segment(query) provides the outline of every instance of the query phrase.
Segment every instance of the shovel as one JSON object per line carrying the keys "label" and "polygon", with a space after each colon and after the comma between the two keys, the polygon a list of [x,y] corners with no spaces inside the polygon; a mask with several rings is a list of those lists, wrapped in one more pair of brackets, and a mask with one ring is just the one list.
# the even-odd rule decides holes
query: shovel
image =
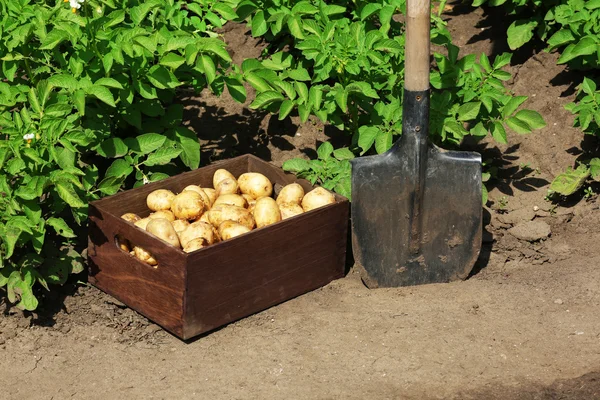
{"label": "shovel", "polygon": [[481,248],[482,220],[481,156],[476,153],[443,150],[428,141],[430,40],[430,0],[407,0],[405,75],[402,135],[389,151],[380,155],[363,157],[352,160],[352,205],[351,209],[353,254],[364,283],[369,287],[393,287],[448,282],[466,278],[472,269]]}

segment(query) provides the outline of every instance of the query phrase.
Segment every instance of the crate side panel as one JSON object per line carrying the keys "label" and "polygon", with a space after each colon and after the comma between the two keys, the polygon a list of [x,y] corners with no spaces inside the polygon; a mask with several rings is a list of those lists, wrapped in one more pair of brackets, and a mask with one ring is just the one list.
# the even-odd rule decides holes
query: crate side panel
{"label": "crate side panel", "polygon": [[188,273],[188,290],[186,298],[185,336],[191,337],[255,313],[325,285],[331,281],[343,276],[345,265],[348,218],[348,201],[320,209],[286,224],[274,225],[214,246],[211,252],[190,253]]}
{"label": "crate side panel", "polygon": [[[133,226],[129,226],[126,222],[92,206],[90,212],[88,249],[89,279],[92,284],[181,338],[183,331],[183,303],[185,288],[185,254],[179,254],[175,248],[168,248],[156,238],[150,237]],[[143,247],[154,251],[153,256],[158,260],[158,267],[154,268],[142,262],[133,256],[117,247],[114,238],[118,233]]]}

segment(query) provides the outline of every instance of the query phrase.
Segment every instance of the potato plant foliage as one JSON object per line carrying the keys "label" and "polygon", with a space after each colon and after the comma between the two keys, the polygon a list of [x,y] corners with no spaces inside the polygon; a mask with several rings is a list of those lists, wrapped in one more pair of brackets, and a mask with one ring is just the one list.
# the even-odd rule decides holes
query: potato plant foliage
{"label": "potato plant foliage", "polygon": [[[600,44],[600,0],[475,0],[472,5],[479,6],[483,4],[505,7],[508,13],[516,16],[517,20],[510,25],[507,32],[507,40],[511,49],[516,49],[530,42],[536,35],[542,40],[547,51],[555,51],[559,53],[558,64],[566,64],[572,69],[585,71],[590,75],[585,77],[579,86],[576,101],[564,107],[575,115],[574,126],[581,128],[585,134],[600,135],[600,91],[596,89],[597,83],[593,78],[600,65],[600,56],[597,49]],[[566,171],[555,178],[550,187],[550,191],[565,196],[577,193],[591,179],[596,181],[600,180],[600,158],[589,158],[573,168],[569,166]]]}
{"label": "potato plant foliage", "polygon": [[[253,35],[266,37],[270,42],[268,53],[262,60],[251,59],[243,62],[242,69],[244,79],[254,87],[258,93],[250,107],[278,113],[281,120],[295,109],[303,122],[311,115],[346,132],[351,136],[350,150],[360,155],[386,152],[401,133],[405,34],[403,24],[393,17],[405,11],[405,0],[353,1],[325,2],[321,0],[286,1],[278,0],[243,0],[240,4],[240,17],[247,16]],[[458,47],[453,45],[448,31],[439,14],[432,13],[431,42],[445,48],[445,54],[435,53],[436,68],[431,74],[432,88],[430,134],[433,141],[445,147],[456,147],[468,134],[481,139],[489,134],[499,143],[507,143],[507,128],[525,135],[546,125],[538,112],[519,108],[528,98],[524,96],[515,96],[503,85],[512,75],[501,69],[510,63],[511,54],[504,54],[492,60],[483,54],[460,57]],[[346,155],[341,160],[333,156],[308,163],[300,160],[288,160],[283,167],[319,182],[346,196],[350,196],[350,170]]]}
{"label": "potato plant foliage", "polygon": [[243,101],[246,95],[239,75],[234,71],[224,74],[231,61],[224,42],[214,33],[214,28],[236,17],[236,1],[115,0],[83,1],[80,10],[72,10],[66,1],[0,0],[0,129],[3,139],[0,143],[0,287],[6,286],[8,299],[24,309],[33,310],[39,303],[32,289],[36,282],[48,290],[49,284],[64,284],[69,274],[82,271],[82,256],[75,251],[85,239],[85,231],[80,230],[87,220],[87,203],[104,195],[114,194],[125,185],[137,185],[161,179],[183,168],[197,168],[200,161],[199,141],[194,133],[181,125],[183,108],[174,101],[176,89],[185,86],[200,90],[208,86],[215,94],[221,94],[226,86],[234,97]]}

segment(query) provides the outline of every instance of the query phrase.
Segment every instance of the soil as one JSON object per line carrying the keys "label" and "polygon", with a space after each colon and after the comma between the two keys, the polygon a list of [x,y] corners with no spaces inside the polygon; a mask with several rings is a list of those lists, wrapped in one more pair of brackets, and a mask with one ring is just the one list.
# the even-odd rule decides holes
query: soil
{"label": "soil", "polygon": [[[121,398],[164,399],[177,398],[254,399],[305,398],[344,399],[600,399],[600,252],[598,228],[600,224],[600,201],[597,196],[556,205],[545,200],[549,182],[566,167],[598,148],[598,144],[572,127],[573,117],[562,107],[574,99],[574,87],[582,77],[556,65],[557,55],[525,49],[517,54],[510,68],[516,77],[509,83],[516,94],[530,96],[527,106],[542,113],[549,126],[529,136],[510,135],[508,147],[488,142],[475,146],[488,159],[494,159],[500,169],[485,210],[484,244],[472,277],[462,282],[391,289],[366,289],[355,271],[327,286],[193,340],[185,344],[109,296],[85,284],[67,285],[32,315],[1,304],[4,315],[0,320],[0,366],[3,382],[0,399],[104,399]],[[281,121],[224,98],[218,99],[205,92],[198,98],[185,99],[189,121],[203,142],[203,163],[249,151],[278,165],[292,156],[313,157],[317,145],[337,133],[316,122],[300,125],[297,116]],[[481,51],[493,56],[507,49],[503,37],[510,20],[492,10],[488,12],[454,4],[446,13],[454,39],[464,53]],[[263,45],[250,37],[244,26],[229,26],[224,33],[236,61],[260,54]]]}

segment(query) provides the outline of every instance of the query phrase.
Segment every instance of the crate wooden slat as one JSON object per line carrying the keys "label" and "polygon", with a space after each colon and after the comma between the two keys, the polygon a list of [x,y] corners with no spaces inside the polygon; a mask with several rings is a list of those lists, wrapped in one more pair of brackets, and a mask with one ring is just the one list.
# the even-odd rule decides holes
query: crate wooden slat
{"label": "crate wooden slat", "polygon": [[[134,212],[143,217],[149,214],[145,200],[149,193],[163,187],[177,193],[190,184],[212,187],[212,176],[217,169],[226,168],[236,177],[245,172],[261,172],[274,183],[284,185],[294,182],[301,184],[307,192],[314,187],[307,181],[301,180],[251,155],[245,155],[108,197],[90,204],[89,255],[90,282],[184,340],[212,330],[323,286],[333,280],[343,276],[346,256],[349,202],[344,197],[336,195],[336,203],[297,216],[191,253],[186,253],[161,241],[119,217],[126,212]],[[117,247],[115,238],[119,235],[148,250],[159,263],[156,269]]]}

